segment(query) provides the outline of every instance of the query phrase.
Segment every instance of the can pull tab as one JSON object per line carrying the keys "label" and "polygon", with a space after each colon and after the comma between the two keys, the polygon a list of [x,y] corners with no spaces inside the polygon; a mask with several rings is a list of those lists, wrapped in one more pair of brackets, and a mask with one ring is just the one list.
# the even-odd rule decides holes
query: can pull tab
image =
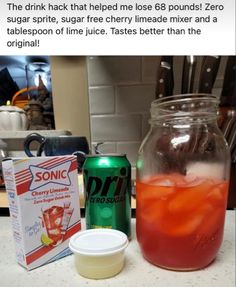
{"label": "can pull tab", "polygon": [[103,142],[99,142],[95,145],[94,146],[94,150],[95,154],[102,154],[99,150],[99,146],[105,143]]}

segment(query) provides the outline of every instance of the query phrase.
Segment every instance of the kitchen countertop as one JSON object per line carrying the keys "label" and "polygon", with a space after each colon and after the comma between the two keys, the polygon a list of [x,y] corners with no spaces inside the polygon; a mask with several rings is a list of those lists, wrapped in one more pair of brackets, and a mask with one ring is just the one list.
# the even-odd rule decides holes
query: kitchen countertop
{"label": "kitchen countertop", "polygon": [[4,208],[8,208],[8,205],[7,194],[4,188],[1,189],[0,187],[0,209],[1,207]]}
{"label": "kitchen countertop", "polygon": [[[45,286],[68,287],[86,286],[107,287],[105,286],[119,287],[123,286],[128,287],[144,286],[171,287],[223,287],[221,286],[231,287],[235,287],[235,221],[236,211],[227,211],[224,240],[216,260],[209,266],[202,270],[191,272],[177,272],[165,270],[152,265],[143,259],[135,236],[135,219],[132,219],[132,223],[133,237],[126,251],[126,263],[122,272],[116,276],[112,278],[101,280],[93,280],[84,278],[77,274],[74,266],[73,255],[63,258],[55,262],[43,266],[31,271],[27,271],[22,267],[16,263],[12,233],[9,217],[0,217],[0,237],[1,241],[0,248],[0,282],[1,287],[29,286],[40,287]],[[85,220],[82,220],[83,225]]]}

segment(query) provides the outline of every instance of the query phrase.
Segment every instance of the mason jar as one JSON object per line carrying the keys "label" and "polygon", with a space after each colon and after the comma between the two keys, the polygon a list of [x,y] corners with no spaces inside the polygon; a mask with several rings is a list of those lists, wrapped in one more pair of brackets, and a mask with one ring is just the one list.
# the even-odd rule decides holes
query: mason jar
{"label": "mason jar", "polygon": [[218,99],[214,96],[206,94],[186,94],[158,99],[151,104],[150,130],[141,144],[137,166],[136,196],[137,200],[136,217],[136,225],[137,237],[143,256],[151,263],[164,268],[175,270],[194,270],[203,268],[212,262],[215,258],[222,242],[229,182],[230,166],[230,153],[225,140],[217,125]]}

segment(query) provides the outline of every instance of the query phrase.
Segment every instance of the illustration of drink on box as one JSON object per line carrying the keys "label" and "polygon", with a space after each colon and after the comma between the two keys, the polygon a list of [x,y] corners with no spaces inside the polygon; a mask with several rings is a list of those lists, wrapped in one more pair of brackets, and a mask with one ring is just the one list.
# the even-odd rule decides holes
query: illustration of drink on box
{"label": "illustration of drink on box", "polygon": [[77,168],[77,158],[74,156],[58,156],[54,157],[36,157],[16,159],[9,159],[3,163],[3,169],[6,188],[8,195],[9,206],[16,248],[17,259],[18,263],[30,270],[47,263],[54,261],[71,253],[68,247],[68,242],[70,237],[81,229],[79,199]]}
{"label": "illustration of drink on box", "polygon": [[41,240],[44,245],[49,245],[56,246],[62,242],[65,234],[66,234],[67,228],[69,224],[71,216],[72,216],[73,211],[74,210],[69,208],[70,204],[64,204],[64,207],[58,206],[53,206],[43,211],[42,212],[42,227],[46,229],[46,233],[42,233]]}

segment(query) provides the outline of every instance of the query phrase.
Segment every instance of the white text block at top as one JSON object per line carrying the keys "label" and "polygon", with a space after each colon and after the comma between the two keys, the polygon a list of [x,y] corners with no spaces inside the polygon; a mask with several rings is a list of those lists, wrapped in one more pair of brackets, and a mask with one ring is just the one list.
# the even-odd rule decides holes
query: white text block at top
{"label": "white text block at top", "polygon": [[54,0],[39,0],[31,2],[27,0],[0,0],[0,30],[1,34],[0,49],[0,54],[5,55],[37,54],[64,55],[150,55],[166,54],[183,55],[189,54],[200,55],[208,54],[235,55],[235,0],[208,0],[204,1],[198,0],[155,0],[115,0],[106,1],[102,0],[66,0],[62,1]]}

